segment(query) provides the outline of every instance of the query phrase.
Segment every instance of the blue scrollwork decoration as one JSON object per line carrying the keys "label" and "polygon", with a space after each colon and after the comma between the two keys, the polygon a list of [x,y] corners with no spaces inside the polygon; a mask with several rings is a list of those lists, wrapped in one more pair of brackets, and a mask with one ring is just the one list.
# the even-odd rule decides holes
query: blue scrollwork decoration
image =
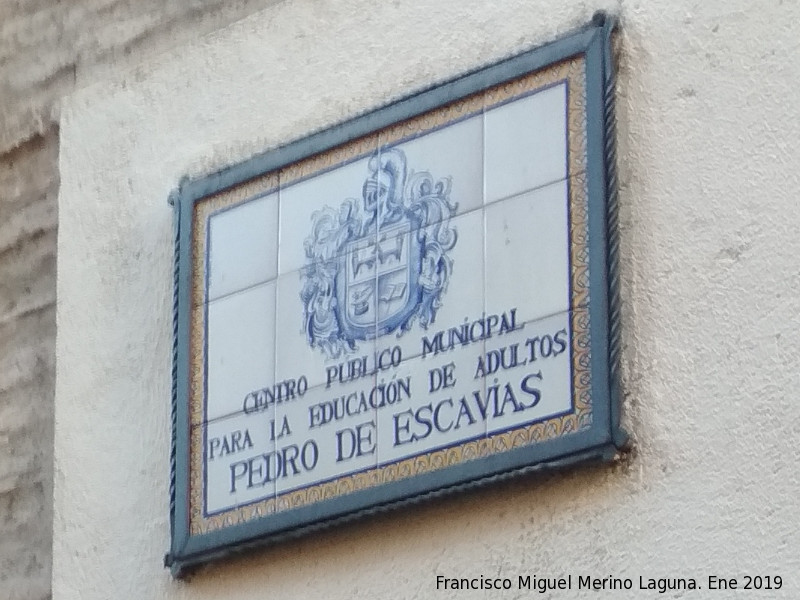
{"label": "blue scrollwork decoration", "polygon": [[313,213],[311,233],[305,241],[306,263],[301,272],[302,286],[300,295],[303,306],[303,328],[310,346],[318,349],[328,358],[337,358],[357,350],[357,342],[393,333],[399,336],[410,330],[416,318],[423,329],[433,323],[453,269],[453,259],[447,255],[457,242],[457,232],[450,222],[457,210],[457,203],[450,202],[451,177],[436,179],[427,171],[408,171],[405,153],[399,148],[377,150],[367,161],[368,175],[363,183],[360,199],[348,198],[342,201],[338,209],[327,206]]}

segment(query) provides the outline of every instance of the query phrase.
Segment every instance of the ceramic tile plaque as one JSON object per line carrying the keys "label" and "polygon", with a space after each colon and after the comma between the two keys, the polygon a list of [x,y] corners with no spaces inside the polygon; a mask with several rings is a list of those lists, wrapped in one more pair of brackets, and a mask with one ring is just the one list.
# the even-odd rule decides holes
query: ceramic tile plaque
{"label": "ceramic tile plaque", "polygon": [[620,440],[614,385],[616,316],[612,93],[608,21],[599,20],[569,37],[470,74],[200,180],[184,182],[176,196],[176,318],[172,546],[167,562],[178,575],[187,567],[247,546],[271,542],[430,493],[489,483],[499,477],[612,455]]}

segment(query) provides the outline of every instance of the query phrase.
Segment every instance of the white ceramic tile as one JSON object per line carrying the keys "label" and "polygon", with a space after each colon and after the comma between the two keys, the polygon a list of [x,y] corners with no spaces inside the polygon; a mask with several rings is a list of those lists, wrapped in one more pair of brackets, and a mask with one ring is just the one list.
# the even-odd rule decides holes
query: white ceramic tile
{"label": "white ceramic tile", "polygon": [[[382,153],[390,149],[401,151],[405,159],[405,199],[407,204],[415,197],[436,192],[436,185],[441,182],[443,191],[450,191],[447,195],[452,203],[456,205],[456,214],[462,214],[481,207],[483,200],[483,125],[482,114],[474,116],[406,141],[402,141],[383,148]],[[434,213],[430,218],[437,218]]]}
{"label": "white ceramic tile", "polygon": [[343,384],[323,385],[309,390],[298,400],[277,405],[276,410],[279,435],[276,441],[283,468],[277,482],[277,494],[324,482],[375,466],[377,461],[377,441],[376,408],[380,403],[380,391],[374,391],[375,379],[373,374]]}
{"label": "white ceramic tile", "polygon": [[278,193],[273,193],[212,215],[209,220],[209,285],[208,298],[212,300],[266,281],[275,277],[277,273],[278,235]]}
{"label": "white ceramic tile", "polygon": [[569,307],[569,283],[567,181],[561,181],[544,188],[490,205],[486,209],[486,314],[499,314],[516,308],[516,321],[524,322],[564,311]]}
{"label": "white ceramic tile", "polygon": [[[333,309],[342,302],[335,297],[336,285],[321,291],[300,270],[279,277],[277,295],[278,322],[276,328],[276,381],[306,377],[309,389],[329,382],[338,380],[338,373],[346,371],[348,362],[365,356],[374,361],[375,338],[355,340],[355,349],[349,350],[346,343],[337,348],[326,342],[340,340],[337,330],[339,321]],[[302,295],[305,286],[310,305],[316,310],[317,323],[313,323],[311,317],[304,317],[304,303]],[[316,334],[317,344],[312,348],[309,339],[309,330]],[[368,327],[370,335],[374,335],[374,325],[370,323]]]}
{"label": "white ceramic tile", "polygon": [[567,176],[566,84],[562,83],[534,94],[485,111],[485,202],[489,203],[542,186]]}
{"label": "white ceramic tile", "polygon": [[[572,408],[569,311],[537,321],[528,322],[512,333],[487,340],[485,361],[487,396],[491,400],[492,414],[488,429],[489,435],[508,429],[532,423],[554,415],[565,413]],[[501,365],[494,373],[489,372]]]}
{"label": "white ceramic tile", "polygon": [[275,325],[275,295],[276,285],[274,281],[235,293],[212,302],[208,306],[207,403],[207,419],[211,420],[243,410],[244,399],[251,392],[273,385],[275,368],[274,347]]}
{"label": "white ceramic tile", "polygon": [[[478,210],[454,218],[448,223],[452,232],[447,234],[441,226],[443,222],[433,224],[420,230],[425,237],[421,240],[416,236],[413,241],[422,249],[417,262],[418,268],[411,270],[412,298],[417,297],[417,307],[409,330],[404,333],[401,327],[376,339],[379,354],[385,348],[400,347],[403,360],[422,354],[424,336],[431,340],[439,331],[461,326],[466,323],[482,318],[484,303],[484,263],[483,240],[484,229],[482,211]],[[441,256],[439,251],[444,246],[434,243],[438,236],[454,236],[455,244]],[[433,314],[433,320],[424,328],[420,312]],[[436,302],[431,292],[444,284]],[[433,311],[424,309],[428,306],[435,307]],[[451,268],[445,268],[448,263]]]}
{"label": "white ceramic tile", "polygon": [[269,498],[274,496],[276,485],[275,441],[270,438],[270,422],[275,417],[271,411],[247,415],[242,414],[195,426],[203,429],[205,449],[204,460],[206,495],[206,509],[208,513],[214,513]]}
{"label": "white ceramic tile", "polygon": [[378,410],[378,462],[382,465],[436,449],[444,448],[468,439],[485,436],[486,422],[477,406],[484,393],[484,379],[476,376],[477,361],[483,354],[483,340],[426,357],[418,356],[403,362],[398,368],[379,374],[378,385],[401,381],[411,390],[409,395],[404,395],[404,389],[398,383],[392,383],[401,399],[388,410]]}
{"label": "white ceramic tile", "polygon": [[[280,198],[280,227],[279,274],[285,274],[297,270],[307,264],[306,244],[315,244],[321,255],[327,258],[343,252],[342,240],[347,236],[341,226],[347,221],[363,217],[364,206],[363,189],[365,181],[370,175],[368,156],[353,162],[307,179],[281,187]],[[345,206],[351,206],[349,213]]]}

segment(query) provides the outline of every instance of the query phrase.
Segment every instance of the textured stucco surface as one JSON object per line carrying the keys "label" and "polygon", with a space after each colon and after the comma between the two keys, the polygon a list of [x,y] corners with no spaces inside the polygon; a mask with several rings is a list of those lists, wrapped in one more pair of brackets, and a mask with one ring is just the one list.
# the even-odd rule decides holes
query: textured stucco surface
{"label": "textured stucco surface", "polygon": [[[58,598],[434,598],[435,576],[588,574],[627,577],[781,574],[785,586],[769,598],[796,598],[800,592],[797,507],[800,411],[794,395],[800,384],[800,283],[797,188],[800,141],[798,2],[726,2],[585,2],[525,1],[393,2],[292,0],[270,8],[196,43],[169,51],[105,84],[89,86],[67,100],[62,111],[59,209],[53,597]],[[386,515],[203,569],[188,582],[174,582],[160,564],[168,543],[167,505],[169,430],[172,224],[166,196],[183,174],[203,174],[443,79],[542,42],[585,21],[601,6],[619,12],[623,25],[618,105],[624,328],[625,421],[636,442],[633,454],[616,466],[580,469],[542,479],[520,481]],[[596,598],[595,592],[574,592],[554,597]],[[496,593],[475,591],[458,597],[496,597]],[[636,590],[601,597],[640,598]],[[735,597],[702,593],[685,597]]]}
{"label": "textured stucco surface", "polygon": [[53,403],[55,382],[55,319],[57,195],[58,185],[58,130],[53,126],[43,135],[33,137],[0,157],[0,598],[36,600],[49,597],[51,573]]}
{"label": "textured stucco surface", "polygon": [[50,596],[52,536],[52,443],[55,376],[55,340],[56,246],[59,137],[57,123],[61,96],[103,78],[117,70],[219,28],[276,0],[253,0],[196,2],[187,0],[166,3],[155,0],[83,0],[67,2],[25,1],[0,1],[0,598],[11,600],[38,600]]}
{"label": "textured stucco surface", "polygon": [[37,600],[50,596],[52,534],[52,442],[55,375],[55,338],[56,248],[59,134],[57,127],[60,97],[129,65],[214,30],[270,4],[276,0],[240,0],[236,2],[182,0],[166,3],[155,0],[81,0],[68,2],[24,1],[0,1],[0,598],[11,600]]}
{"label": "textured stucco surface", "polygon": [[268,5],[277,0],[237,0],[233,2],[222,0],[180,0],[169,2],[161,0],[80,0],[68,2],[50,2],[46,0],[8,0],[0,4],[0,146],[0,152],[17,145],[20,141],[45,132],[58,117],[60,97],[125,65],[136,64],[143,59],[212,31]]}

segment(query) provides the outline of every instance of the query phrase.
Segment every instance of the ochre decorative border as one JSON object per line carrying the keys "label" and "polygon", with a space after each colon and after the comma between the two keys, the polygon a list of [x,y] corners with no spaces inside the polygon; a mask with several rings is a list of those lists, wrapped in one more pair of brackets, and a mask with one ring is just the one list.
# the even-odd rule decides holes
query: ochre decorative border
{"label": "ochre decorative border", "polygon": [[[192,427],[190,446],[190,533],[196,535],[239,524],[260,517],[391,482],[583,430],[591,425],[592,413],[590,355],[588,236],[588,193],[586,177],[586,111],[585,66],[583,56],[577,56],[533,73],[388,127],[321,154],[303,160],[197,202],[194,211],[192,302],[193,309],[190,342],[190,411]],[[202,424],[203,419],[205,260],[208,217],[215,211],[272,191],[283,185],[368,155],[380,146],[408,140],[457,120],[562,81],[568,84],[568,103],[567,112],[571,288],[571,316],[573,410],[568,414],[456,446],[436,451],[271,498],[209,517],[203,517],[203,447]]]}
{"label": "ochre decorative border", "polygon": [[401,122],[394,124],[379,131],[379,140],[381,146],[407,141],[438,128],[443,127],[461,119],[480,114],[484,110],[486,103],[486,92],[482,92],[440,107],[435,110]]}
{"label": "ochre decorative border", "polygon": [[[277,191],[279,179],[278,174],[273,172],[256,178],[203,199],[195,203],[193,218],[191,303],[193,307],[203,304],[206,300],[205,292],[207,243],[208,219],[213,213],[223,208],[232,207],[245,201]],[[192,366],[195,367],[196,355],[192,354]]]}
{"label": "ochre decorative border", "polygon": [[285,186],[296,182],[301,179],[338,167],[353,160],[371,155],[378,147],[378,133],[372,133],[332,149],[326,152],[303,159],[284,168],[279,171],[280,186]]}

